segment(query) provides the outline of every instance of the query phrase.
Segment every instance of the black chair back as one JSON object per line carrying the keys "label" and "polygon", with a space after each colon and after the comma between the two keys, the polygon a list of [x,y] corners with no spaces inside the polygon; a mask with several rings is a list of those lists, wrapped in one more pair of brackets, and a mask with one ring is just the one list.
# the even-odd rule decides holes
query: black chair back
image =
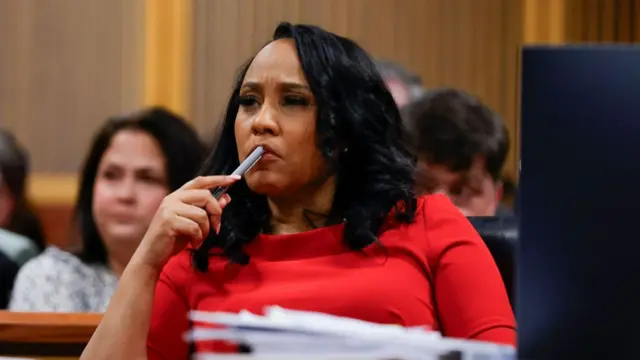
{"label": "black chair back", "polygon": [[512,216],[496,216],[494,217],[470,217],[468,218],[482,238],[490,251],[497,265],[506,288],[512,307],[515,311],[516,263],[516,254],[518,242],[518,228],[517,219]]}

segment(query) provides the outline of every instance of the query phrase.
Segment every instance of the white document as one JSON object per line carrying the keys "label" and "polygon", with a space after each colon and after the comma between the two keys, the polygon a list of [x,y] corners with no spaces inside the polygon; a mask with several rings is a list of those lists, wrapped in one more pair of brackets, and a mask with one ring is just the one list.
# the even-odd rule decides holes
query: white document
{"label": "white document", "polygon": [[[420,327],[410,328],[394,325],[378,324],[319,313],[284,309],[276,306],[266,307],[264,316],[258,315],[245,311],[234,313],[192,311],[189,316],[192,321],[217,325],[215,329],[200,327],[196,327],[186,334],[186,340],[192,342],[222,340],[249,346],[252,350],[249,359],[294,358],[303,360],[316,358],[342,360],[371,359],[437,360],[453,351],[460,352],[462,360],[481,358],[485,360],[494,359],[502,360],[515,359],[515,348],[484,342],[445,338],[440,333]],[[220,355],[206,354],[198,354],[195,359],[221,359]],[[229,359],[239,359],[244,355],[234,355]]]}

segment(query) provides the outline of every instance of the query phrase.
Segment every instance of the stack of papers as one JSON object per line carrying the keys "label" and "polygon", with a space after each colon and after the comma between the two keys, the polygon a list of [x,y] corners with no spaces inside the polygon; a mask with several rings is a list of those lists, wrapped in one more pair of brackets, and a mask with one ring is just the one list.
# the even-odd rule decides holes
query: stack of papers
{"label": "stack of papers", "polygon": [[251,355],[224,356],[204,353],[196,354],[196,359],[201,360],[239,359],[245,357],[249,359],[290,359],[381,360],[393,359],[416,360],[467,360],[471,359],[498,360],[516,359],[516,353],[513,347],[475,341],[445,338],[440,333],[421,328],[407,328],[396,325],[384,325],[319,313],[284,309],[277,306],[270,306],[265,309],[263,316],[244,311],[239,313],[210,312],[192,311],[189,315],[190,319],[197,323],[217,325],[217,328],[194,327],[186,336],[187,341],[194,342],[222,340],[247,346],[251,349]]}

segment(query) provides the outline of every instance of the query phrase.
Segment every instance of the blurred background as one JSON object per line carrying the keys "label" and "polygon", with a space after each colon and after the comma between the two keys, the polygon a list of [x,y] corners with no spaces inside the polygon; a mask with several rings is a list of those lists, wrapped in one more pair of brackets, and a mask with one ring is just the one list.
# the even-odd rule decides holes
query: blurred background
{"label": "blurred background", "polygon": [[43,225],[45,236],[50,243],[65,247],[77,188],[77,172],[86,153],[93,133],[110,115],[126,113],[149,105],[163,105],[189,119],[205,139],[211,139],[230,92],[232,80],[238,67],[270,38],[275,25],[280,21],[312,23],[356,40],[376,58],[395,62],[420,78],[426,89],[445,86],[463,89],[477,96],[502,116],[513,139],[504,171],[505,178],[516,183],[519,154],[519,50],[524,44],[621,43],[640,42],[640,0],[247,0],[0,0],[0,125],[14,134],[31,156],[27,195]]}

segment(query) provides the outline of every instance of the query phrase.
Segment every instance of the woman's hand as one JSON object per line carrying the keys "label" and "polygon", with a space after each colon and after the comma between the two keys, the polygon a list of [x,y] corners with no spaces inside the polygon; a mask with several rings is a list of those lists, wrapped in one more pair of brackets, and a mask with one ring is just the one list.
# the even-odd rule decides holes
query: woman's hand
{"label": "woman's hand", "polygon": [[226,194],[216,200],[210,190],[215,187],[231,185],[241,177],[238,176],[204,176],[195,178],[164,198],[151,223],[132,260],[160,271],[171,257],[181,251],[190,243],[197,248],[207,236],[210,230],[219,231],[221,215],[224,208],[232,199]]}

